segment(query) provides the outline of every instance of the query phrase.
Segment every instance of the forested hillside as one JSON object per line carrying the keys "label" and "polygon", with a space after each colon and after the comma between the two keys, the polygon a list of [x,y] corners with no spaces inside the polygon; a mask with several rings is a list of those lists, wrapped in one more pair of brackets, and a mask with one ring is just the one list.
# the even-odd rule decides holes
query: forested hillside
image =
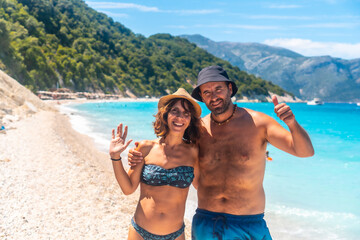
{"label": "forested hillside", "polygon": [[83,0],[0,0],[0,68],[9,74],[32,91],[49,89],[57,86],[69,88],[75,91],[82,91],[112,93],[124,93],[127,89],[138,96],[159,96],[175,90],[179,87],[183,87],[190,91],[196,82],[197,73],[205,66],[216,64],[222,65],[228,72],[230,77],[236,81],[239,87],[238,97],[245,95],[249,96],[263,94],[267,95],[269,90],[283,96],[285,91],[272,83],[250,75],[229,63],[214,56],[185,39],[167,34],[158,34],[148,38],[134,33],[121,24],[87,6]]}

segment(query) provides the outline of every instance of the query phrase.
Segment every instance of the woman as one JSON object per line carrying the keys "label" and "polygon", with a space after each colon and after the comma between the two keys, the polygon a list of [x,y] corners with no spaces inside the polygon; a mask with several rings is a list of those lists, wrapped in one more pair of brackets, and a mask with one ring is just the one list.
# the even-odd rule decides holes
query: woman
{"label": "woman", "polygon": [[116,178],[124,194],[130,194],[134,192],[140,183],[140,198],[129,230],[128,239],[162,240],[177,239],[185,239],[184,224],[185,203],[191,183],[196,184],[197,171],[198,149],[195,143],[199,136],[201,108],[184,89],[180,88],[173,94],[160,98],[158,105],[158,112],[155,116],[154,129],[158,139],[140,141],[138,148],[145,159],[142,163],[130,168],[127,174],[122,164],[120,155],[126,148],[132,140],[130,140],[125,144],[127,133],[127,126],[122,130],[122,123],[117,128],[117,135],[112,129],[112,138],[109,152],[111,157]]}

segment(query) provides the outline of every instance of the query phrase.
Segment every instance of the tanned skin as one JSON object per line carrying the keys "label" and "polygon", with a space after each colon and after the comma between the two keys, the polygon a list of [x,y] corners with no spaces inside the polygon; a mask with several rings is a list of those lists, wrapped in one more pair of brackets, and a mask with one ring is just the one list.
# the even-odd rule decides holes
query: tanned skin
{"label": "tanned skin", "polygon": [[[227,213],[237,215],[251,215],[263,213],[265,209],[265,197],[263,183],[266,162],[265,157],[268,143],[286,152],[299,157],[306,157],[313,156],[314,150],[310,139],[307,133],[297,122],[289,106],[284,103],[279,104],[276,97],[273,97],[274,111],[281,120],[285,122],[290,131],[282,127],[276,120],[265,114],[245,108],[237,107],[231,118],[235,106],[231,101],[232,86],[223,82],[209,82],[200,86],[200,94],[203,101],[212,113],[202,119],[204,130],[199,140],[199,177],[197,190],[198,198],[198,207],[209,211]],[[142,161],[141,153],[131,150],[129,156],[129,164],[133,165]],[[211,120],[211,116],[217,122],[229,121],[220,125]]]}
{"label": "tanned skin", "polygon": [[[185,204],[189,188],[180,188],[169,186],[153,186],[140,182],[141,171],[144,164],[153,164],[168,169],[174,168],[180,166],[189,166],[194,167],[195,175],[194,183],[197,177],[198,147],[194,144],[188,144],[183,141],[183,136],[186,129],[189,126],[191,117],[189,112],[184,109],[178,100],[169,113],[167,123],[169,130],[168,135],[159,139],[141,141],[137,149],[144,157],[144,161],[130,168],[127,174],[124,169],[121,161],[113,161],[114,172],[117,180],[124,194],[132,194],[140,184],[140,198],[134,216],[136,223],[143,228],[152,233],[159,235],[165,235],[177,231],[182,227],[184,220]],[[117,128],[117,135],[113,129],[109,153],[112,158],[119,159],[122,151],[124,151],[131,141],[125,143],[127,132],[127,126],[125,126],[125,132],[122,131],[122,123]],[[139,240],[143,239],[130,224],[129,230],[128,239],[135,240]],[[185,235],[184,233],[176,239],[179,240],[185,240]]]}

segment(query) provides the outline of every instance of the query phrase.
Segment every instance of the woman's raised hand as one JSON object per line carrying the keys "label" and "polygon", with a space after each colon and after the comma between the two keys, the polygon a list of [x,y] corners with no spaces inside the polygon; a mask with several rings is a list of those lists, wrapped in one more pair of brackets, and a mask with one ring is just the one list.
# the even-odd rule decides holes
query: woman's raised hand
{"label": "woman's raised hand", "polygon": [[120,154],[126,149],[131,142],[133,140],[129,140],[125,145],[125,141],[127,136],[128,125],[124,127],[124,132],[122,131],[123,125],[121,122],[117,127],[117,131],[115,136],[115,129],[112,129],[112,138],[110,144],[109,151],[110,157],[116,159],[120,158]]}

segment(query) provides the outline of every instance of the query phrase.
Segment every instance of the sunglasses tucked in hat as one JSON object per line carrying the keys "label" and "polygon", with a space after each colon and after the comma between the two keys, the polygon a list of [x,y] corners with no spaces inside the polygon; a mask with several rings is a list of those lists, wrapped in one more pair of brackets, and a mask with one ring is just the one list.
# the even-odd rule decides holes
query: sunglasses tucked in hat
{"label": "sunglasses tucked in hat", "polygon": [[178,99],[180,98],[188,100],[193,106],[194,107],[196,116],[195,117],[199,118],[201,115],[201,108],[199,104],[195,101],[185,89],[181,88],[179,88],[175,93],[161,97],[158,103],[158,109],[159,109],[165,106],[170,100],[174,99]]}
{"label": "sunglasses tucked in hat", "polygon": [[214,66],[210,66],[203,69],[199,72],[198,77],[197,84],[196,88],[192,91],[192,97],[199,101],[203,101],[200,95],[200,86],[208,82],[222,82],[222,81],[231,83],[232,85],[232,92],[233,90],[231,97],[233,97],[236,93],[238,89],[235,83],[231,80],[229,78],[226,72],[222,67],[215,65]]}

